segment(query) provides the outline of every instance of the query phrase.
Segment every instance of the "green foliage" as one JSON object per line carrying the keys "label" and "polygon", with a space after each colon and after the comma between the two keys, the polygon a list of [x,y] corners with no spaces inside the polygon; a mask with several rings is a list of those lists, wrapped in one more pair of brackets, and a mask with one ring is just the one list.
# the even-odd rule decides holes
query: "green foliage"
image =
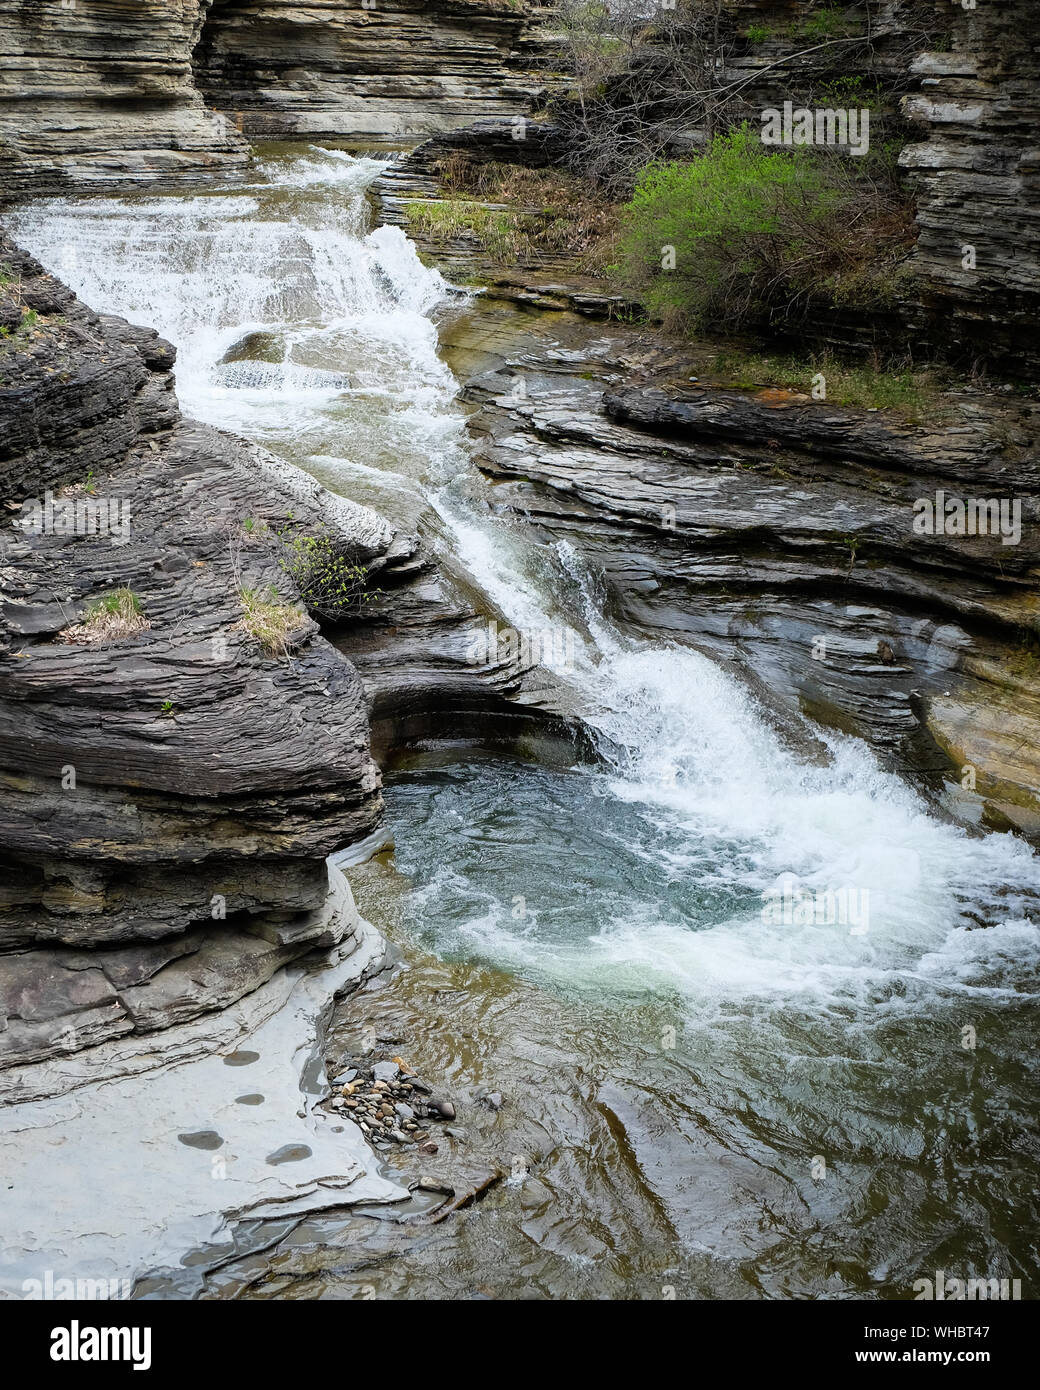
{"label": "green foliage", "polygon": [[854,16],[849,15],[845,8],[837,5],[831,0],[826,0],[822,7],[796,23],[790,31],[793,38],[820,41],[835,38],[853,36],[857,31],[859,26]]}
{"label": "green foliage", "polygon": [[764,25],[756,23],[752,23],[748,28],[746,37],[751,45],[758,45],[764,43],[770,38],[770,30]]}
{"label": "green foliage", "polygon": [[123,587],[92,601],[87,607],[84,621],[89,622],[100,617],[115,617],[127,620],[140,616],[142,612],[141,600],[131,589]]}
{"label": "green foliage", "polygon": [[889,303],[901,284],[894,270],[912,233],[909,208],[836,157],[763,146],[747,123],[727,134],[716,136],[703,156],[690,162],[655,164],[644,171],[624,212],[619,270],[653,315],[674,326],[701,326],[724,321],[731,324],[782,316],[788,322],[813,301],[865,305]]}
{"label": "green foliage", "polygon": [[746,124],[729,134],[717,136],[704,156],[692,162],[652,165],[640,178],[627,211],[621,242],[622,264],[628,280],[639,287],[649,310],[658,317],[701,323],[721,318],[744,320],[809,283],[818,269],[819,251],[836,233],[844,199],[841,190],[830,181],[826,167],[798,152],[766,150]]}
{"label": "green foliage", "polygon": [[288,536],[284,531],[278,533],[283,545],[283,553],[279,561],[281,568],[295,583],[308,610],[331,620],[343,620],[357,615],[360,610],[377,596],[378,590],[367,589],[368,569],[342,553],[329,536]]}

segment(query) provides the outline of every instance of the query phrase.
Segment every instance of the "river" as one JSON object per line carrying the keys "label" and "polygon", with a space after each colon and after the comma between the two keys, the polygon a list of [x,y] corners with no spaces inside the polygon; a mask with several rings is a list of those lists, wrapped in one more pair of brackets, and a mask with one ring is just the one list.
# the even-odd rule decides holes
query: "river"
{"label": "river", "polygon": [[688,648],[637,641],[618,632],[597,605],[594,579],[565,545],[549,551],[487,507],[437,327],[474,297],[423,265],[400,229],[373,226],[366,190],[384,162],[333,149],[266,148],[250,182],[204,192],[36,203],[11,215],[11,232],[96,308],[154,326],[178,346],[177,389],[185,412],[260,441],[338,491],[392,515],[421,507],[438,519],[430,541],[449,548],[510,624],[528,632],[571,627],[578,636],[565,679],[603,751],[602,763],[560,767],[480,754],[420,758],[386,778],[387,824],[396,848],[349,872],[360,907],[400,951],[398,974],[340,1013],[334,1037],[345,1049],[364,1023],[414,1049],[411,1059],[466,1105],[438,1160],[474,1170],[496,1163],[511,1175],[480,1204],[419,1236],[389,1212],[312,1219],[210,1279],[211,1296],[642,1298],[911,1297],[914,1282],[942,1270],[959,1277],[1018,1278],[1034,1298],[1039,1267],[1035,1194],[1039,1143],[1031,1126],[1038,980],[1038,859],[1013,836],[975,836],[942,821],[858,742],[829,734],[830,765],[803,765],[725,670]]}

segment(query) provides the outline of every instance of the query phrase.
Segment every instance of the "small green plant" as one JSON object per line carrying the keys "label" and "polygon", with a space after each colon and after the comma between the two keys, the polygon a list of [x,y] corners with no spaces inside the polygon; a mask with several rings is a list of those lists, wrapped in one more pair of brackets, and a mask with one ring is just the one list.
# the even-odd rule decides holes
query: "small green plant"
{"label": "small green plant", "polygon": [[279,561],[281,568],[294,582],[308,610],[331,620],[343,620],[354,616],[378,595],[378,590],[369,590],[367,586],[369,571],[353,557],[344,554],[328,535],[308,536],[290,536],[283,532],[278,533],[283,545],[283,553]]}
{"label": "small green plant", "polygon": [[285,602],[273,585],[263,589],[244,588],[239,591],[244,616],[237,627],[248,632],[269,655],[280,658],[288,656],[290,635],[306,623],[306,615],[297,608]]}
{"label": "small green plant", "polygon": [[23,311],[20,327],[19,325],[20,330],[28,330],[35,326],[38,322],[39,316],[37,311],[26,307]]}
{"label": "small green plant", "polygon": [[818,41],[855,35],[859,31],[860,25],[854,16],[849,14],[846,9],[829,2],[805,18],[795,23],[790,32],[793,38]]}
{"label": "small green plant", "polygon": [[175,706],[173,700],[164,700],[160,706],[161,713],[165,716],[168,716],[173,714]]}
{"label": "small green plant", "polygon": [[252,533],[256,524],[252,517],[247,517],[242,521],[243,529],[248,533]]}
{"label": "small green plant", "polygon": [[144,615],[141,600],[131,589],[123,587],[100,596],[88,604],[81,622],[64,630],[59,636],[65,642],[91,645],[123,640],[151,627]]}
{"label": "small green plant", "polygon": [[142,616],[141,600],[131,589],[124,587],[106,594],[92,601],[87,607],[85,620],[107,616],[128,619]]}
{"label": "small green plant", "polygon": [[757,45],[764,43],[770,38],[770,30],[764,25],[756,23],[749,24],[747,32],[747,38],[750,44]]}

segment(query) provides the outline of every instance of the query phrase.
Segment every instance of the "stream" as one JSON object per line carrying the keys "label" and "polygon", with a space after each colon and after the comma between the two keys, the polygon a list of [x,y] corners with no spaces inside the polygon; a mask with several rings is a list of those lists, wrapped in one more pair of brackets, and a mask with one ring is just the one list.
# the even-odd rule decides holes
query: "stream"
{"label": "stream", "polygon": [[342,493],[395,517],[427,511],[437,519],[432,542],[450,550],[505,620],[521,631],[575,630],[575,657],[562,674],[604,754],[601,763],[554,767],[480,753],[417,757],[386,778],[387,827],[395,848],[348,872],[361,910],[397,948],[400,970],[340,1010],[332,1037],[344,1051],[369,1026],[457,1101],[461,1124],[429,1166],[439,1172],[499,1167],[510,1175],[479,1204],[419,1234],[388,1211],[313,1218],[210,1277],[209,1297],[908,1298],[922,1277],[1020,1278],[1025,1299],[1038,1295],[1037,1137],[1028,1117],[1034,1104],[1040,864],[1014,836],[976,836],[939,819],[859,742],[829,733],[830,765],[803,765],[727,671],[689,648],[640,642],[616,630],[597,603],[595,578],[565,545],[548,548],[493,513],[470,453],[457,382],[439,349],[438,324],[480,300],[423,265],[399,228],[373,226],[367,187],[386,162],[334,149],[264,146],[251,182],[213,191],[36,203],[10,216],[11,233],[95,307],[155,327],[178,347],[177,389],[185,413],[253,438]]}

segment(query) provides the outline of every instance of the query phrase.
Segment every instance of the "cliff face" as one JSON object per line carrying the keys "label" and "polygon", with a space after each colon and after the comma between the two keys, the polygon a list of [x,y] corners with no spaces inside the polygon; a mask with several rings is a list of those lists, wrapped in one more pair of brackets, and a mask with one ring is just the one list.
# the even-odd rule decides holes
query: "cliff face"
{"label": "cliff face", "polygon": [[544,45],[537,39],[538,14],[504,0],[384,0],[370,6],[327,0],[301,6],[288,0],[214,0],[195,58],[197,84],[212,105],[232,115],[240,129],[255,135],[315,135],[351,138],[406,136],[449,128],[483,115],[521,112],[542,83],[534,68],[543,59]]}
{"label": "cliff face", "polygon": [[[181,417],[172,389],[173,349],[152,331],[95,314],[6,239],[0,244],[0,496],[4,504],[0,566],[0,1067],[46,1059],[128,1032],[148,1033],[225,1006],[307,951],[337,944],[352,925],[330,898],[326,855],[370,832],[380,815],[379,777],[369,755],[366,701],[358,676],[307,618],[294,634],[291,660],[274,659],[243,626],[243,592],[279,587],[290,602],[295,592],[266,547],[242,529],[245,517],[314,519],[306,485],[290,486],[246,445]],[[129,589],[141,610],[137,630],[84,640],[79,624],[94,599]],[[378,517],[342,503],[351,538],[374,563],[385,562],[397,538]]]}
{"label": "cliff face", "polygon": [[[794,105],[871,105],[874,140],[897,139],[904,144],[900,160],[916,198],[918,240],[908,261],[918,287],[900,306],[893,328],[964,359],[985,357],[1019,371],[1034,372],[1040,365],[1035,325],[1040,305],[1040,160],[1036,135],[1040,118],[1040,60],[1032,31],[1036,8],[1026,0],[966,7],[946,0],[878,0],[838,6],[831,24],[812,26],[822,8],[803,0],[741,0],[727,9],[721,46],[726,82],[737,95],[733,114],[746,116],[757,127],[760,110],[791,100]],[[863,336],[864,328],[850,320],[846,334]]]}
{"label": "cliff face", "polygon": [[904,151],[902,162],[917,182],[919,239],[912,262],[923,282],[924,312],[920,319],[969,351],[973,346],[1036,371],[1040,364],[1040,193],[1040,54],[1035,37],[1036,7],[1020,2],[997,5],[981,4],[971,10],[942,5],[950,30],[949,51],[922,53],[911,66],[917,90],[905,97],[904,110],[920,133],[920,141]]}
{"label": "cliff face", "polygon": [[188,172],[229,170],[248,161],[248,145],[226,119],[208,108],[194,85],[191,61],[209,5],[208,0],[73,0],[68,6],[55,0],[0,0],[0,197],[9,198],[65,186],[147,183]]}

